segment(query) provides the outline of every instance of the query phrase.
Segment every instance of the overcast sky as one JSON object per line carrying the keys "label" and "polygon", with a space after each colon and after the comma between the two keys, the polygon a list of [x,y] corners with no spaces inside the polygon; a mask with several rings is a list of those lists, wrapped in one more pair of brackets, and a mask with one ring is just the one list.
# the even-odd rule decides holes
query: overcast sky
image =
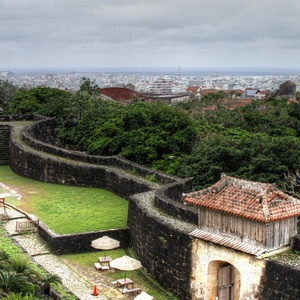
{"label": "overcast sky", "polygon": [[120,67],[167,66],[171,67],[186,66],[219,67],[225,66],[240,67],[246,66],[259,67],[300,67],[300,0],[98,0],[0,0],[0,68],[19,67]]}

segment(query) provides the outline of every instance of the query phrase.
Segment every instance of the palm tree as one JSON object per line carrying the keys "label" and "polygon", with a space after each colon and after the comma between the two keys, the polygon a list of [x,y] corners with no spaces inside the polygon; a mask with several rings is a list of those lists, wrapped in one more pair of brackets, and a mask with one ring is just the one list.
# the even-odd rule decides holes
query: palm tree
{"label": "palm tree", "polygon": [[0,299],[7,300],[36,300],[41,298],[37,298],[34,294],[30,294],[26,293],[27,294],[19,293],[10,293],[9,295],[3,298]]}
{"label": "palm tree", "polygon": [[21,255],[17,255],[10,258],[10,269],[15,272],[19,274],[23,275],[28,278],[29,281],[33,283],[37,283],[40,278],[42,277],[40,273],[36,270],[35,271],[34,266],[31,262],[27,256]]}
{"label": "palm tree", "polygon": [[9,261],[9,257],[10,257],[8,253],[4,250],[0,249],[0,261],[7,261],[5,262]]}
{"label": "palm tree", "polygon": [[17,272],[11,272],[0,270],[0,290],[4,293],[8,295],[11,292],[27,292],[35,290],[35,286],[30,282],[27,279],[24,275],[16,273]]}
{"label": "palm tree", "polygon": [[50,274],[46,274],[42,279],[41,281],[44,294],[48,296],[49,298],[50,294],[51,284],[55,285],[62,284],[62,281],[60,277],[56,275]]}

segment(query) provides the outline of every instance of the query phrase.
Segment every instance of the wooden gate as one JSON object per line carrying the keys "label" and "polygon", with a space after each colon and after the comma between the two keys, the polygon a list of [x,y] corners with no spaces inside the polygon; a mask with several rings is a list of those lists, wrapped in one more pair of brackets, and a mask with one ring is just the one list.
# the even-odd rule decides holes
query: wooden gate
{"label": "wooden gate", "polygon": [[218,300],[233,300],[234,298],[234,267],[231,265],[225,265],[227,266],[220,267],[218,271]]}

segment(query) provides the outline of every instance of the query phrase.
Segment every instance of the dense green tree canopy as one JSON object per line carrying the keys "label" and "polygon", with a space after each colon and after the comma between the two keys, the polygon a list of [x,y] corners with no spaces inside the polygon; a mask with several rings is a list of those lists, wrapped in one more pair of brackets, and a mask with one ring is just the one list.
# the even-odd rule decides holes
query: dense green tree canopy
{"label": "dense green tree canopy", "polygon": [[[244,179],[271,183],[275,182],[281,187],[285,187],[287,178],[292,178],[300,169],[300,103],[288,103],[287,99],[279,100],[272,97],[266,100],[254,101],[250,104],[234,110],[230,109],[223,92],[209,94],[198,100],[179,105],[175,108],[161,103],[152,104],[137,102],[124,106],[112,101],[103,100],[99,94],[93,92],[93,84],[87,79],[82,82],[81,90],[74,95],[64,91],[48,88],[39,88],[18,92],[11,105],[13,113],[27,113],[36,112],[49,116],[57,116],[61,135],[64,142],[75,144],[78,148],[91,154],[106,155],[120,154],[126,158],[162,171],[184,177],[193,177],[196,188],[202,188],[210,185],[219,180],[222,172]],[[205,110],[209,105],[213,110]]]}
{"label": "dense green tree canopy", "polygon": [[0,113],[8,113],[10,105],[12,101],[18,90],[18,88],[7,80],[0,80]]}
{"label": "dense green tree canopy", "polygon": [[55,116],[60,117],[61,109],[67,105],[67,103],[64,103],[67,99],[71,97],[71,93],[58,89],[54,88],[43,87],[33,88],[29,90],[18,91],[11,104],[11,108],[10,112],[14,114],[39,113],[45,114],[47,116]]}
{"label": "dense green tree canopy", "polygon": [[190,150],[193,139],[196,135],[196,130],[195,123],[184,113],[166,105],[160,104],[134,103],[127,106],[122,106],[110,101],[100,100],[90,102],[91,109],[87,110],[79,121],[76,127],[72,129],[73,140],[84,150],[91,154],[108,155],[120,154],[124,157],[142,164],[153,166],[154,161],[162,160],[164,155],[175,156],[182,156]]}

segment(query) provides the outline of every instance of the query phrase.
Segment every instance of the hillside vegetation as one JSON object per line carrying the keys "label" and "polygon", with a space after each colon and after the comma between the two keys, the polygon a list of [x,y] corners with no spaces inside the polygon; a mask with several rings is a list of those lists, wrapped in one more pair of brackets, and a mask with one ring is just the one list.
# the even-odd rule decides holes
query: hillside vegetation
{"label": "hillside vegetation", "polygon": [[[54,88],[52,97],[50,88],[38,88],[22,92],[23,102],[19,95],[15,96],[10,105],[14,111],[20,113],[37,112],[49,116],[56,116],[58,121],[61,139],[65,143],[76,145],[79,150],[86,151],[91,154],[106,155],[121,154],[123,157],[158,170],[183,177],[193,177],[196,189],[204,188],[218,181],[222,172],[239,178],[256,181],[275,183],[283,190],[293,195],[300,196],[300,190],[298,186],[300,182],[300,103],[294,103],[288,104],[287,99],[280,100],[272,98],[257,101],[240,108],[229,110],[223,93],[209,94],[196,101],[171,107],[161,103],[148,104],[136,102],[126,106],[122,106],[115,102],[103,100],[98,94],[79,91],[76,95],[60,96]],[[40,99],[42,89],[47,89],[46,99]],[[214,108],[210,110],[203,110],[209,106]]]}

